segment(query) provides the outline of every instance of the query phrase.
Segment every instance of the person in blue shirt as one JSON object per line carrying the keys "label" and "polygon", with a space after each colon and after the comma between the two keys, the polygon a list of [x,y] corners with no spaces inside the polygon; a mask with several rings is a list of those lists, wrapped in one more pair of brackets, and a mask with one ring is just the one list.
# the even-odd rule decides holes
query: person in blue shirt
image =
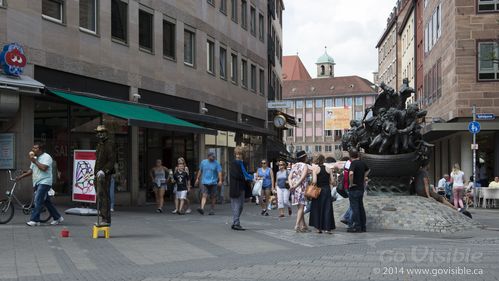
{"label": "person in blue shirt", "polygon": [[40,213],[43,205],[46,207],[53,219],[50,225],[57,225],[63,222],[64,218],[60,214],[52,203],[48,194],[49,191],[52,187],[53,182],[52,169],[53,159],[49,154],[45,152],[43,144],[39,143],[35,143],[29,153],[29,157],[31,162],[30,169],[26,172],[16,178],[17,181],[25,177],[32,176],[33,186],[35,191],[34,208],[31,214],[30,220],[26,224],[29,226],[40,226]]}
{"label": "person in blue shirt", "polygon": [[215,215],[214,210],[216,201],[217,189],[222,186],[223,181],[222,174],[222,168],[220,164],[216,159],[215,152],[209,152],[206,159],[205,159],[200,163],[199,170],[196,177],[195,184],[196,186],[200,186],[202,194],[201,205],[198,211],[201,215],[204,215],[204,210],[206,203],[208,195],[211,200],[211,209],[208,215]]}

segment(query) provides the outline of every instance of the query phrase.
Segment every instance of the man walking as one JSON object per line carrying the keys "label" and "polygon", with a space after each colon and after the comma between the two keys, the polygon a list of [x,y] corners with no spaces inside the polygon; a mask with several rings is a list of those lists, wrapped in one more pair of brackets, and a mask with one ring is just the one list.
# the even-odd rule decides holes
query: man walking
{"label": "man walking", "polygon": [[197,209],[200,214],[204,216],[204,210],[207,198],[209,196],[211,200],[211,209],[208,215],[215,215],[214,211],[216,200],[217,188],[222,186],[223,179],[222,176],[222,168],[218,161],[216,161],[215,152],[209,152],[206,159],[203,160],[200,164],[195,183],[198,187],[201,179],[201,184],[200,186],[202,194],[201,204],[200,208]]}
{"label": "man walking", "polygon": [[95,131],[97,135],[98,141],[96,152],[95,172],[96,180],[98,206],[99,216],[103,220],[95,224],[98,226],[109,226],[111,222],[110,187],[111,177],[114,172],[115,156],[114,144],[109,140],[107,128],[103,125],[98,125]]}
{"label": "man walking", "polygon": [[53,160],[51,156],[44,151],[44,146],[40,143],[35,143],[29,153],[29,156],[32,163],[29,170],[16,178],[17,181],[25,177],[32,175],[33,185],[35,191],[34,206],[30,219],[26,224],[29,226],[36,226],[40,225],[40,213],[43,205],[46,207],[53,219],[50,225],[56,225],[62,223],[64,219],[63,218],[51,202],[48,192],[52,187],[53,182],[52,169]]}
{"label": "man walking", "polygon": [[352,160],[349,170],[349,194],[350,207],[352,210],[352,223],[347,230],[349,232],[366,232],[366,216],[364,207],[363,203],[363,199],[365,188],[365,180],[370,171],[366,163],[359,159],[359,153],[356,149],[352,149],[349,151],[351,162]]}

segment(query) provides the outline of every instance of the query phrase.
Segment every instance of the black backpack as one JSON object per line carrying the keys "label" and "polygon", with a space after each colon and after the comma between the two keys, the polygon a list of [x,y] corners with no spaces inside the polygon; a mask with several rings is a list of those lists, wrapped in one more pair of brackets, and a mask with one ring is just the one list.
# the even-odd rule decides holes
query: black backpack
{"label": "black backpack", "polygon": [[344,179],[344,175],[342,171],[338,177],[337,182],[336,192],[344,198],[348,198],[348,195],[344,187],[344,183],[343,185]]}

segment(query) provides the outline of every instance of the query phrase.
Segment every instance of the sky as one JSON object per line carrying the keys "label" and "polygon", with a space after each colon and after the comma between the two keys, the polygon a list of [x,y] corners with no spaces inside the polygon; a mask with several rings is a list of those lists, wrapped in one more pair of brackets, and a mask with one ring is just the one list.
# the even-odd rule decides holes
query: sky
{"label": "sky", "polygon": [[372,72],[377,71],[377,51],[375,47],[386,27],[387,19],[396,2],[396,0],[284,0],[283,23],[283,55],[296,55],[297,53],[312,77],[315,78],[317,73],[315,62],[324,52],[324,47],[327,46],[327,52],[335,60],[335,76],[357,75],[372,81],[373,77]]}

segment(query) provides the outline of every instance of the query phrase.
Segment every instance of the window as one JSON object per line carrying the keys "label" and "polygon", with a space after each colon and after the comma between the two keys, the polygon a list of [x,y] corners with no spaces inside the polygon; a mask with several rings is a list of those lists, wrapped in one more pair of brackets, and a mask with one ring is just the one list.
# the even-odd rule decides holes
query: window
{"label": "window", "polygon": [[175,46],[176,40],[176,25],[174,21],[172,21],[164,19],[163,22],[163,55],[169,58],[174,59],[176,58]]}
{"label": "window", "polygon": [[296,103],[296,108],[303,108],[303,100],[297,100]]}
{"label": "window", "polygon": [[220,12],[224,13],[222,14],[227,14],[227,0],[220,0]]}
{"label": "window", "polygon": [[241,84],[243,87],[247,87],[248,85],[248,80],[247,65],[247,61],[243,59],[241,61]]}
{"label": "window", "polygon": [[189,30],[185,29],[184,32],[184,63],[191,66],[194,66],[195,62],[195,33]]}
{"label": "window", "polygon": [[321,137],[323,134],[323,129],[321,124],[317,125],[316,123],[315,134],[316,137]]}
{"label": "window", "polygon": [[264,95],[265,93],[265,78],[264,71],[265,70],[261,69],[259,71],[259,88],[260,94]]}
{"label": "window", "polygon": [[209,40],[207,40],[206,47],[206,51],[207,51],[206,55],[207,61],[207,71],[212,74],[216,73],[215,72],[214,60],[215,54],[215,45],[213,41]]}
{"label": "window", "polygon": [[264,21],[264,16],[261,14],[259,14],[259,37],[260,41],[264,42],[264,28],[265,30]]}
{"label": "window", "polygon": [[287,136],[289,137],[293,137],[294,135],[294,129],[293,128],[289,128],[287,131]]}
{"label": "window", "polygon": [[139,9],[139,47],[141,48],[152,52],[153,50],[153,14],[152,14],[141,9]]}
{"label": "window", "polygon": [[335,98],[335,107],[343,107],[344,105],[344,103],[343,98]]}
{"label": "window", "polygon": [[495,12],[499,11],[499,0],[478,0],[478,12]]}
{"label": "window", "polygon": [[342,132],[343,134],[342,130],[334,130],[335,137],[340,138],[342,137]]}
{"label": "window", "polygon": [[52,20],[56,22],[63,23],[64,21],[64,1],[62,0],[43,0],[42,3],[42,15],[46,18]]}
{"label": "window", "polygon": [[306,100],[306,108],[313,108],[313,100]]}
{"label": "window", "polygon": [[215,0],[207,0],[207,1],[210,5],[215,6]]}
{"label": "window", "polygon": [[493,41],[489,42],[478,42],[478,56],[477,60],[478,62],[478,80],[482,81],[493,80],[499,80],[499,62],[498,60],[499,56],[498,43]]}
{"label": "window", "polygon": [[441,4],[439,4],[436,8],[432,15],[429,19],[424,31],[424,47],[425,53],[430,52],[433,47],[441,36],[442,30],[441,21],[442,23]]}
{"label": "window", "polygon": [[226,60],[227,52],[225,48],[224,47],[220,47],[220,55],[219,60],[220,66],[220,78],[223,79],[227,79],[226,74]]}
{"label": "window", "polygon": [[302,146],[296,146],[296,151],[298,152],[302,150]]}
{"label": "window", "polygon": [[363,105],[363,97],[356,97],[355,100],[355,105],[361,105],[359,106]]}
{"label": "window", "polygon": [[126,43],[128,40],[128,29],[127,31],[128,25],[128,4],[120,0],[112,0],[111,5],[111,32],[112,38]]}
{"label": "window", "polygon": [[326,137],[331,137],[332,135],[332,130],[326,130],[325,129],[324,134]]}
{"label": "window", "polygon": [[351,107],[352,105],[352,98],[345,98],[345,106]]}
{"label": "window", "polygon": [[326,99],[325,102],[325,107],[333,107],[333,99]]}
{"label": "window", "polygon": [[[80,0],[79,5],[79,24],[82,29],[95,33],[97,32],[97,0]],[[1,7],[1,2],[0,5]]]}
{"label": "window", "polygon": [[362,120],[363,116],[363,112],[357,111],[355,113],[355,120]]}
{"label": "window", "polygon": [[[312,128],[308,127],[309,128],[305,128],[305,136],[307,137],[311,137],[313,136],[313,132]],[[307,145],[305,149],[307,151],[309,151],[309,147]]]}
{"label": "window", "polygon": [[238,61],[237,54],[233,53],[231,55],[231,78],[232,82],[236,83],[237,85],[238,77],[238,70],[237,72],[238,66]]}
{"label": "window", "polygon": [[252,64],[251,63],[250,70],[250,88],[252,91],[256,91],[256,66]]}
{"label": "window", "polygon": [[332,152],[332,146],[330,145],[325,145],[324,149],[325,147],[324,151],[325,149],[325,152]]}
{"label": "window", "polygon": [[231,19],[235,22],[237,23],[238,19],[238,13],[237,2],[240,0],[231,0]]}
{"label": "window", "polygon": [[241,24],[242,28],[247,29],[247,2],[246,0],[242,0],[241,3]]}
{"label": "window", "polygon": [[322,146],[318,145],[316,145],[315,148],[315,152],[322,152]]}
{"label": "window", "polygon": [[4,7],[5,5],[4,0],[0,0],[0,7]]}
{"label": "window", "polygon": [[316,103],[316,108],[322,108],[322,106],[323,104],[321,99],[319,99],[315,101]]}
{"label": "window", "polygon": [[250,33],[255,36],[256,36],[256,9],[254,7],[250,7]]}

